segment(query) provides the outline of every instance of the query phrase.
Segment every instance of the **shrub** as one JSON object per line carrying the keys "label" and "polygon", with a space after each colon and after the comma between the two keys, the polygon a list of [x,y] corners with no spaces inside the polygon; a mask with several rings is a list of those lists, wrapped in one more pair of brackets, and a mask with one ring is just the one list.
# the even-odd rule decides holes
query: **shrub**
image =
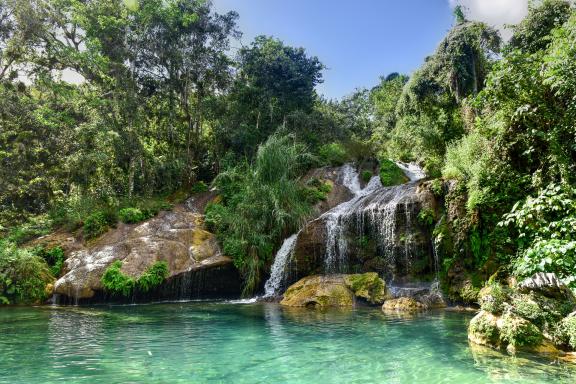
{"label": "shrub", "polygon": [[46,262],[40,257],[35,255],[29,250],[21,249],[17,248],[15,244],[6,241],[0,240],[0,304],[28,304],[41,303],[45,301],[49,292],[47,292],[46,288],[48,284],[53,282],[54,279]]}
{"label": "shrub", "polygon": [[194,183],[191,188],[191,191],[193,194],[198,193],[207,192],[209,189],[208,185],[203,181],[199,181],[199,182]]}
{"label": "shrub", "polygon": [[129,224],[136,223],[146,220],[147,218],[141,210],[137,208],[124,208],[119,211],[118,215],[120,220],[125,223]]}
{"label": "shrub", "polygon": [[32,250],[35,255],[40,257],[45,260],[50,268],[51,274],[55,277],[59,277],[64,263],[65,257],[63,249],[58,246],[50,249],[47,249],[43,247],[38,247]]}
{"label": "shrub", "polygon": [[576,351],[576,316],[571,316],[573,317],[568,317],[562,320],[558,325],[556,333],[556,340],[561,344],[569,346]]}
{"label": "shrub", "polygon": [[441,179],[435,179],[431,181],[431,189],[433,193],[436,197],[439,197],[443,195],[443,184]]}
{"label": "shrub", "polygon": [[540,330],[533,324],[527,320],[510,313],[506,313],[502,318],[502,325],[500,329],[500,337],[502,341],[514,347],[523,346],[532,346],[537,345],[542,341],[543,336]]}
{"label": "shrub", "polygon": [[105,271],[101,279],[101,282],[105,290],[115,295],[129,296],[132,292],[134,288],[135,284],[135,280],[121,272],[122,262],[118,260],[110,265]]}
{"label": "shrub", "polygon": [[84,235],[86,239],[91,239],[99,236],[103,234],[108,230],[111,225],[115,225],[117,219],[113,213],[106,211],[97,211],[86,218],[84,222],[83,231]]}
{"label": "shrub", "polygon": [[383,186],[392,186],[402,184],[408,182],[409,180],[402,170],[399,168],[397,164],[392,161],[387,159],[380,160],[380,179]]}
{"label": "shrub", "polygon": [[151,289],[160,285],[169,276],[168,266],[167,262],[163,261],[157,261],[151,266],[137,279],[136,284],[137,289],[143,292],[147,292]]}
{"label": "shrub", "polygon": [[334,142],[335,143],[326,144],[320,147],[318,151],[320,158],[327,164],[334,166],[339,166],[345,164],[349,159],[346,150],[342,144]]}
{"label": "shrub", "polygon": [[373,173],[372,172],[368,170],[364,170],[361,176],[363,181],[366,182],[366,183],[370,181],[373,175]]}
{"label": "shrub", "polygon": [[497,326],[496,319],[495,317],[489,314],[485,313],[481,313],[473,318],[469,325],[469,332],[472,334],[478,335],[486,339],[490,344],[495,345],[498,341],[500,337],[500,332]]}
{"label": "shrub", "polygon": [[417,218],[418,222],[422,225],[427,227],[431,227],[434,222],[434,211],[428,208],[422,208],[419,212]]}
{"label": "shrub", "polygon": [[146,270],[142,275],[135,279],[126,275],[121,271],[122,261],[117,260],[108,267],[104,273],[101,279],[102,284],[105,290],[114,295],[129,297],[133,292],[136,289],[142,292],[147,292],[163,283],[169,274],[168,265],[165,261],[157,261],[149,267]]}
{"label": "shrub", "polygon": [[503,305],[507,298],[508,297],[506,291],[499,283],[495,282],[489,282],[485,287],[480,290],[479,295],[479,302],[481,309],[491,313],[496,314],[501,313],[503,309]]}

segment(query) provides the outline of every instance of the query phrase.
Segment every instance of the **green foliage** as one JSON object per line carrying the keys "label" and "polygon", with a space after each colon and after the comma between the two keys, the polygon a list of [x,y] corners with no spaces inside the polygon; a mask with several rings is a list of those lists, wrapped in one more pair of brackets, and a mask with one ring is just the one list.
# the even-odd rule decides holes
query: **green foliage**
{"label": "green foliage", "polygon": [[137,278],[133,278],[126,275],[121,271],[122,261],[117,260],[108,267],[104,273],[101,279],[102,284],[105,290],[114,295],[122,296],[126,297],[131,295],[135,289],[142,292],[147,292],[163,283],[169,274],[168,265],[165,261],[157,261],[147,268],[143,274]]}
{"label": "green foliage", "polygon": [[59,277],[61,273],[65,258],[64,251],[61,247],[57,246],[50,249],[45,248],[40,246],[41,247],[34,248],[32,251],[33,254],[45,260],[48,265],[50,269],[51,274],[55,277]]}
{"label": "green foliage", "polygon": [[383,186],[392,186],[402,184],[408,182],[409,180],[402,170],[399,168],[397,164],[390,160],[386,159],[382,159],[380,162],[380,179]]}
{"label": "green foliage", "polygon": [[133,208],[129,207],[130,208],[125,208],[121,209],[118,213],[118,216],[121,222],[129,224],[136,223],[143,221],[147,218],[141,210],[137,208]]}
{"label": "green foliage", "polygon": [[334,166],[338,166],[342,165],[350,160],[345,148],[342,144],[334,142],[335,143],[326,144],[322,146],[318,149],[318,153],[320,157],[326,164]]}
{"label": "green foliage", "polygon": [[320,201],[326,201],[328,194],[332,191],[332,186],[331,182],[327,181],[323,181],[315,178],[309,180],[306,184],[306,186],[303,190],[306,200],[312,205]]}
{"label": "green foliage", "polygon": [[493,344],[497,344],[500,337],[500,331],[497,326],[495,321],[491,321],[490,316],[478,316],[471,321],[469,325],[469,333],[480,335]]}
{"label": "green foliage", "polygon": [[195,194],[198,193],[207,192],[209,189],[206,183],[202,181],[201,181],[194,183],[191,188],[191,192]]}
{"label": "green foliage", "polygon": [[368,170],[364,170],[361,175],[363,181],[366,183],[370,181],[373,175],[373,173],[372,172]]}
{"label": "green foliage", "polygon": [[0,239],[0,304],[34,304],[44,302],[47,298],[48,293],[46,289],[47,284],[54,282],[54,278],[46,261],[29,250],[17,248],[15,244]]}
{"label": "green foliage", "polygon": [[576,350],[576,316],[571,316],[573,317],[568,317],[564,319],[558,324],[558,328],[556,332],[557,341],[561,344],[568,346],[575,350]]}
{"label": "green foliage", "polygon": [[288,233],[292,233],[300,227],[310,211],[310,201],[306,199],[306,188],[297,180],[310,165],[311,158],[305,147],[297,143],[289,136],[272,135],[258,150],[256,159],[252,165],[242,165],[223,172],[215,179],[214,184],[223,196],[223,204],[209,204],[206,213],[206,224],[215,231],[223,246],[224,253],[233,258],[236,265],[242,273],[245,281],[244,294],[251,294],[258,284],[263,266],[272,259],[274,249],[278,246],[281,239]]}
{"label": "green foliage", "polygon": [[101,279],[101,283],[105,290],[115,295],[127,296],[131,295],[136,283],[134,279],[126,275],[121,271],[122,263],[121,261],[117,260],[110,265],[105,271]]}
{"label": "green foliage", "polygon": [[428,208],[422,208],[419,212],[417,216],[417,219],[420,224],[426,227],[430,227],[434,224],[435,218],[435,216],[434,211]]}
{"label": "green foliage", "polygon": [[443,183],[441,179],[435,179],[431,181],[431,189],[433,193],[436,197],[441,197],[444,193]]}
{"label": "green foliage", "polygon": [[480,290],[479,295],[479,299],[478,301],[482,310],[495,314],[501,313],[503,309],[504,302],[508,299],[508,295],[506,289],[500,284],[496,282],[489,282],[485,287]]}
{"label": "green foliage", "polygon": [[574,231],[576,227],[576,189],[566,188],[552,184],[547,187],[536,197],[529,197],[523,202],[519,202],[513,207],[511,212],[505,215],[500,225],[505,226],[514,226],[520,256],[515,261],[515,273],[520,277],[528,277],[537,272],[553,272],[572,287],[576,287],[576,239]]}
{"label": "green foliage", "polygon": [[168,264],[164,261],[157,261],[148,268],[136,281],[136,287],[139,291],[143,292],[147,292],[151,289],[156,287],[163,283],[169,275]]}
{"label": "green foliage", "polygon": [[106,211],[98,211],[91,214],[85,219],[83,227],[83,234],[86,239],[91,239],[99,236],[103,234],[112,226],[116,224],[117,220],[116,216],[112,212]]}
{"label": "green foliage", "polygon": [[502,325],[500,329],[500,336],[501,340],[514,347],[533,346],[540,344],[543,339],[543,335],[537,327],[529,321],[508,312],[502,316]]}

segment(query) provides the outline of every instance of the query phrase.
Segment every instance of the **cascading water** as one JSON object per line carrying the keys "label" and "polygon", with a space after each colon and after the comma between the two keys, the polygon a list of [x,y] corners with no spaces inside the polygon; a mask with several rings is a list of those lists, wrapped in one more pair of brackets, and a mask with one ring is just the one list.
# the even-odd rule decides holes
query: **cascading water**
{"label": "cascading water", "polygon": [[264,297],[269,298],[278,296],[282,291],[286,284],[287,271],[291,256],[293,253],[295,244],[298,234],[294,234],[285,240],[276,255],[271,270],[271,275],[265,284],[265,292]]}

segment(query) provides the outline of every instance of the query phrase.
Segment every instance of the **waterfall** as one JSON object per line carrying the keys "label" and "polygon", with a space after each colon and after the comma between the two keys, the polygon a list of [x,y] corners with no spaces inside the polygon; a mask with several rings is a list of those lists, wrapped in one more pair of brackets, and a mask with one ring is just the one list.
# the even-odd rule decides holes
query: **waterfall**
{"label": "waterfall", "polygon": [[279,296],[286,284],[287,271],[287,267],[290,261],[291,255],[293,254],[294,248],[298,234],[294,234],[286,239],[285,239],[281,247],[275,257],[271,270],[271,275],[265,284],[265,291],[264,298],[271,298]]}

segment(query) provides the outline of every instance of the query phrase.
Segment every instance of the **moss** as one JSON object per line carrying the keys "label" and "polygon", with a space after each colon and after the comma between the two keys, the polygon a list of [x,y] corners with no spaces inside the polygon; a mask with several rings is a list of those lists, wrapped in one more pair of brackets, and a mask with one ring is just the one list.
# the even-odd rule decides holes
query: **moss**
{"label": "moss", "polygon": [[500,338],[503,343],[510,345],[513,347],[522,347],[535,346],[541,344],[543,340],[543,336],[541,331],[534,324],[527,320],[512,313],[508,312],[502,317],[502,324],[500,328]]}
{"label": "moss", "polygon": [[368,170],[364,170],[361,175],[362,179],[365,183],[369,182],[373,175],[373,173],[372,172]]}
{"label": "moss", "polygon": [[459,292],[459,296],[463,302],[468,304],[477,303],[479,297],[480,289],[474,286],[471,281],[466,281],[462,287]]}
{"label": "moss", "polygon": [[405,183],[410,180],[398,166],[397,164],[392,161],[387,159],[380,160],[380,179],[383,186],[392,186],[401,184]]}
{"label": "moss", "polygon": [[481,309],[494,314],[497,314],[502,312],[504,304],[508,297],[506,289],[496,282],[491,282],[493,283],[488,283],[485,287],[480,290],[479,295],[479,302]]}
{"label": "moss", "polygon": [[559,323],[558,328],[559,333],[558,338],[561,344],[568,346],[573,350],[576,350],[576,316],[571,316],[573,317],[568,317],[564,319]]}
{"label": "moss", "polygon": [[486,312],[481,312],[475,317],[471,321],[468,330],[469,334],[472,334],[475,340],[479,341],[483,344],[493,346],[497,346],[499,341],[500,336],[500,332],[497,325],[496,317]]}
{"label": "moss", "polygon": [[352,307],[354,303],[354,298],[352,293],[346,285],[343,278],[338,276],[310,276],[300,280],[288,288],[281,303],[283,306],[298,307],[305,307],[318,309],[322,309],[330,307]]}
{"label": "moss", "polygon": [[426,305],[412,298],[408,297],[400,297],[400,298],[388,300],[385,301],[382,307],[382,311],[390,311],[411,312],[415,312],[424,311],[428,309]]}
{"label": "moss", "polygon": [[387,294],[385,282],[374,272],[367,272],[369,273],[350,275],[345,278],[345,280],[347,285],[352,291],[356,297],[360,297],[367,300],[370,304],[382,304],[386,298]]}

